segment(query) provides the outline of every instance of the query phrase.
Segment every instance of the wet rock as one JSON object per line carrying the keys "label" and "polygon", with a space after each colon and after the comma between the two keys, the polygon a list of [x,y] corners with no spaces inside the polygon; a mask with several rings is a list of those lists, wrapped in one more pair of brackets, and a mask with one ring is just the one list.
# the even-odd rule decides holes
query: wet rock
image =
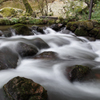
{"label": "wet rock", "polygon": [[22,42],[21,42],[17,45],[16,49],[19,54],[21,57],[34,56],[36,54],[37,54],[38,51],[36,47],[31,45],[26,44]]}
{"label": "wet rock", "polygon": [[89,32],[89,36],[92,37],[100,39],[98,38],[100,38],[99,33],[99,29],[98,28],[94,28],[90,31]]}
{"label": "wet rock", "polygon": [[12,27],[15,29],[15,33],[18,35],[33,35],[32,30],[25,25],[23,24],[17,24]]}
{"label": "wet rock", "polygon": [[78,28],[78,24],[80,23],[76,22],[68,22],[66,26],[66,28],[73,32]]}
{"label": "wet rock", "polygon": [[6,37],[11,37],[12,35],[11,29],[7,29],[9,30],[3,31],[3,35]]}
{"label": "wet rock", "polygon": [[77,27],[82,27],[86,30],[88,31],[93,29],[93,22],[91,20],[88,20],[84,21],[79,21],[79,26]]}
{"label": "wet rock", "polygon": [[39,54],[34,57],[36,59],[57,59],[58,57],[57,58],[57,53],[55,52],[50,51],[46,51],[44,52]]}
{"label": "wet rock", "polygon": [[60,31],[61,29],[62,28],[66,26],[62,24],[54,24],[49,27],[56,31]]}
{"label": "wet rock", "polygon": [[4,35],[3,34],[3,33],[0,29],[0,36]]}
{"label": "wet rock", "polygon": [[32,26],[32,30],[34,30],[41,33],[41,34],[45,34],[42,27],[34,26]]}
{"label": "wet rock", "polygon": [[69,73],[69,78],[71,82],[72,80],[72,82],[76,80],[79,81],[81,81],[85,76],[86,78],[86,74],[87,75],[90,73],[91,69],[89,67],[80,65],[76,65],[70,70],[72,71],[69,71],[68,75]]}
{"label": "wet rock", "polygon": [[29,79],[22,77],[18,77],[20,76],[16,77],[12,79],[6,84],[3,86],[3,88],[7,96],[10,100],[47,100],[47,91],[40,85],[36,83],[30,79]]}
{"label": "wet rock", "polygon": [[32,39],[31,43],[32,41],[32,45],[33,44],[39,49],[44,49],[49,48],[49,45],[44,41],[40,38],[34,38],[36,39]]}
{"label": "wet rock", "polygon": [[75,31],[75,34],[78,36],[88,36],[88,34],[86,30],[84,28],[80,27],[81,28],[77,28]]}
{"label": "wet rock", "polygon": [[16,68],[18,60],[18,55],[9,49],[10,48],[5,47],[1,49],[0,52],[0,70],[11,68]]}

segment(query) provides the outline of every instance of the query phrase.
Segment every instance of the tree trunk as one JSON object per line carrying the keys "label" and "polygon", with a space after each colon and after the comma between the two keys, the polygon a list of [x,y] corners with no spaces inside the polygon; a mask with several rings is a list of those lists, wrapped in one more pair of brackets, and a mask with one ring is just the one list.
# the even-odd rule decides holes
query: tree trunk
{"label": "tree trunk", "polygon": [[90,3],[89,14],[89,19],[91,19],[92,10],[93,4],[93,0],[91,0]]}
{"label": "tree trunk", "polygon": [[23,0],[23,3],[26,9],[26,12],[30,14],[31,16],[33,12],[33,11],[30,5],[27,0]]}

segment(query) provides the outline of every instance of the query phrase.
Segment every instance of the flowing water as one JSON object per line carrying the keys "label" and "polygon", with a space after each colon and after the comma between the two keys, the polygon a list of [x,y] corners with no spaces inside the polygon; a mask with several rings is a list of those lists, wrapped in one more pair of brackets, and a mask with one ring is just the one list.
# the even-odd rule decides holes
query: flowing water
{"label": "flowing water", "polygon": [[[56,60],[52,59],[54,60],[38,59],[26,58],[22,59],[20,56],[20,58],[17,65],[18,65],[16,69],[11,69],[1,70],[0,73],[0,87],[2,91],[3,84],[4,85],[5,84],[11,79],[16,76],[20,76],[25,77],[31,79],[36,82],[40,84],[47,90],[48,94],[49,100],[100,100],[100,81],[98,80],[87,81],[83,82],[79,82],[77,81],[72,83],[69,81],[64,73],[66,73],[66,68],[75,65],[86,65],[90,67],[92,69],[100,69],[100,40],[92,41],[87,40],[86,38],[80,37],[76,37],[73,33],[69,32],[67,33],[69,34],[64,34],[62,31],[58,32],[56,32],[53,30],[49,28],[45,29],[47,30],[44,30],[46,34],[44,35],[39,34],[41,33],[36,33],[40,35],[28,36],[21,36],[15,35],[9,38],[1,37],[0,42],[0,49],[6,46],[7,47],[14,51],[15,51],[15,47],[19,41],[31,43],[33,39],[38,37],[44,40],[50,47],[49,49],[43,49],[38,52],[40,53],[46,51],[53,51],[57,53],[58,54],[57,56],[61,59]],[[0,100],[6,100],[5,97],[2,92],[0,92]]]}

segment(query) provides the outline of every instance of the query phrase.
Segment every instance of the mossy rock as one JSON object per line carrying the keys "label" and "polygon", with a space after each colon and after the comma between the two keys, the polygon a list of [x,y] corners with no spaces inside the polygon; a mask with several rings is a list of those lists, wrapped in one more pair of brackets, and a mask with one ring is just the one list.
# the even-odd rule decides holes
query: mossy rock
{"label": "mossy rock", "polygon": [[70,31],[74,32],[78,26],[79,22],[68,22],[66,27],[68,28],[66,29],[72,30]]}
{"label": "mossy rock", "polygon": [[12,79],[6,84],[3,86],[3,88],[7,96],[10,100],[47,100],[47,91],[40,85],[36,83],[30,79],[29,79],[22,77],[18,77],[20,76],[16,77]]}
{"label": "mossy rock", "polygon": [[15,24],[12,28],[16,29],[15,30],[15,33],[18,35],[32,35],[31,30],[32,29],[29,29],[26,25],[22,24]]}
{"label": "mossy rock", "polygon": [[68,22],[67,25],[67,29],[70,29],[71,26],[78,27],[79,22]]}
{"label": "mossy rock", "polygon": [[89,32],[89,36],[99,39],[100,39],[100,34],[99,36],[100,30],[100,29],[96,28],[94,28],[90,31]]}
{"label": "mossy rock", "polygon": [[87,30],[88,30],[88,31],[93,29],[93,22],[91,20],[87,20],[85,21],[79,21],[79,26],[77,27],[81,27]]}
{"label": "mossy rock", "polygon": [[81,80],[88,74],[89,74],[89,73],[91,70],[89,67],[80,65],[74,65],[76,66],[72,69],[71,73],[70,77],[71,75],[70,80],[72,81],[76,80],[80,81]]}
{"label": "mossy rock", "polygon": [[88,32],[83,28],[78,28],[75,30],[75,34],[78,36],[88,36]]}
{"label": "mossy rock", "polygon": [[71,26],[70,29],[73,33],[76,29],[76,27],[75,26]]}
{"label": "mossy rock", "polygon": [[4,17],[11,17],[12,15],[12,17],[16,16],[16,12],[14,8],[8,7],[6,7],[2,9],[1,8],[0,12],[3,16]]}

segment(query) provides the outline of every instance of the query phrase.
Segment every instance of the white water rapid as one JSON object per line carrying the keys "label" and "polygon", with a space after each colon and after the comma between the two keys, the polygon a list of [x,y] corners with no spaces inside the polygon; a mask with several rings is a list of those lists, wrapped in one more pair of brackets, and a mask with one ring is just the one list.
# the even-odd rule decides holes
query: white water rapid
{"label": "white water rapid", "polygon": [[[77,65],[86,65],[90,67],[92,69],[100,69],[100,40],[92,41],[87,40],[86,38],[80,37],[76,37],[73,33],[69,32],[69,34],[63,34],[63,31],[57,32],[49,28],[45,29],[47,30],[44,30],[46,34],[44,35],[23,36],[14,35],[14,36],[8,38],[2,37],[0,39],[0,49],[6,46],[7,47],[14,51],[15,49],[15,47],[19,41],[28,42],[32,43],[32,39],[39,37],[40,38],[44,40],[50,47],[49,49],[43,49],[38,52],[40,53],[46,51],[53,51],[57,53],[59,58],[61,58],[59,60],[55,60],[37,59],[31,59],[33,58],[24,59],[20,58],[18,64],[17,68],[13,69],[9,69],[3,70],[0,71],[0,87],[2,90],[3,85],[5,84],[11,79],[16,76],[20,76],[25,77],[31,79],[36,82],[40,84],[46,89],[48,94],[49,100],[100,100],[100,81],[98,80],[89,81],[81,82],[75,82],[71,83],[67,78],[67,77],[64,73],[66,72],[66,68],[70,66]],[[0,93],[0,100],[5,100],[5,98],[2,93],[1,91]]]}

